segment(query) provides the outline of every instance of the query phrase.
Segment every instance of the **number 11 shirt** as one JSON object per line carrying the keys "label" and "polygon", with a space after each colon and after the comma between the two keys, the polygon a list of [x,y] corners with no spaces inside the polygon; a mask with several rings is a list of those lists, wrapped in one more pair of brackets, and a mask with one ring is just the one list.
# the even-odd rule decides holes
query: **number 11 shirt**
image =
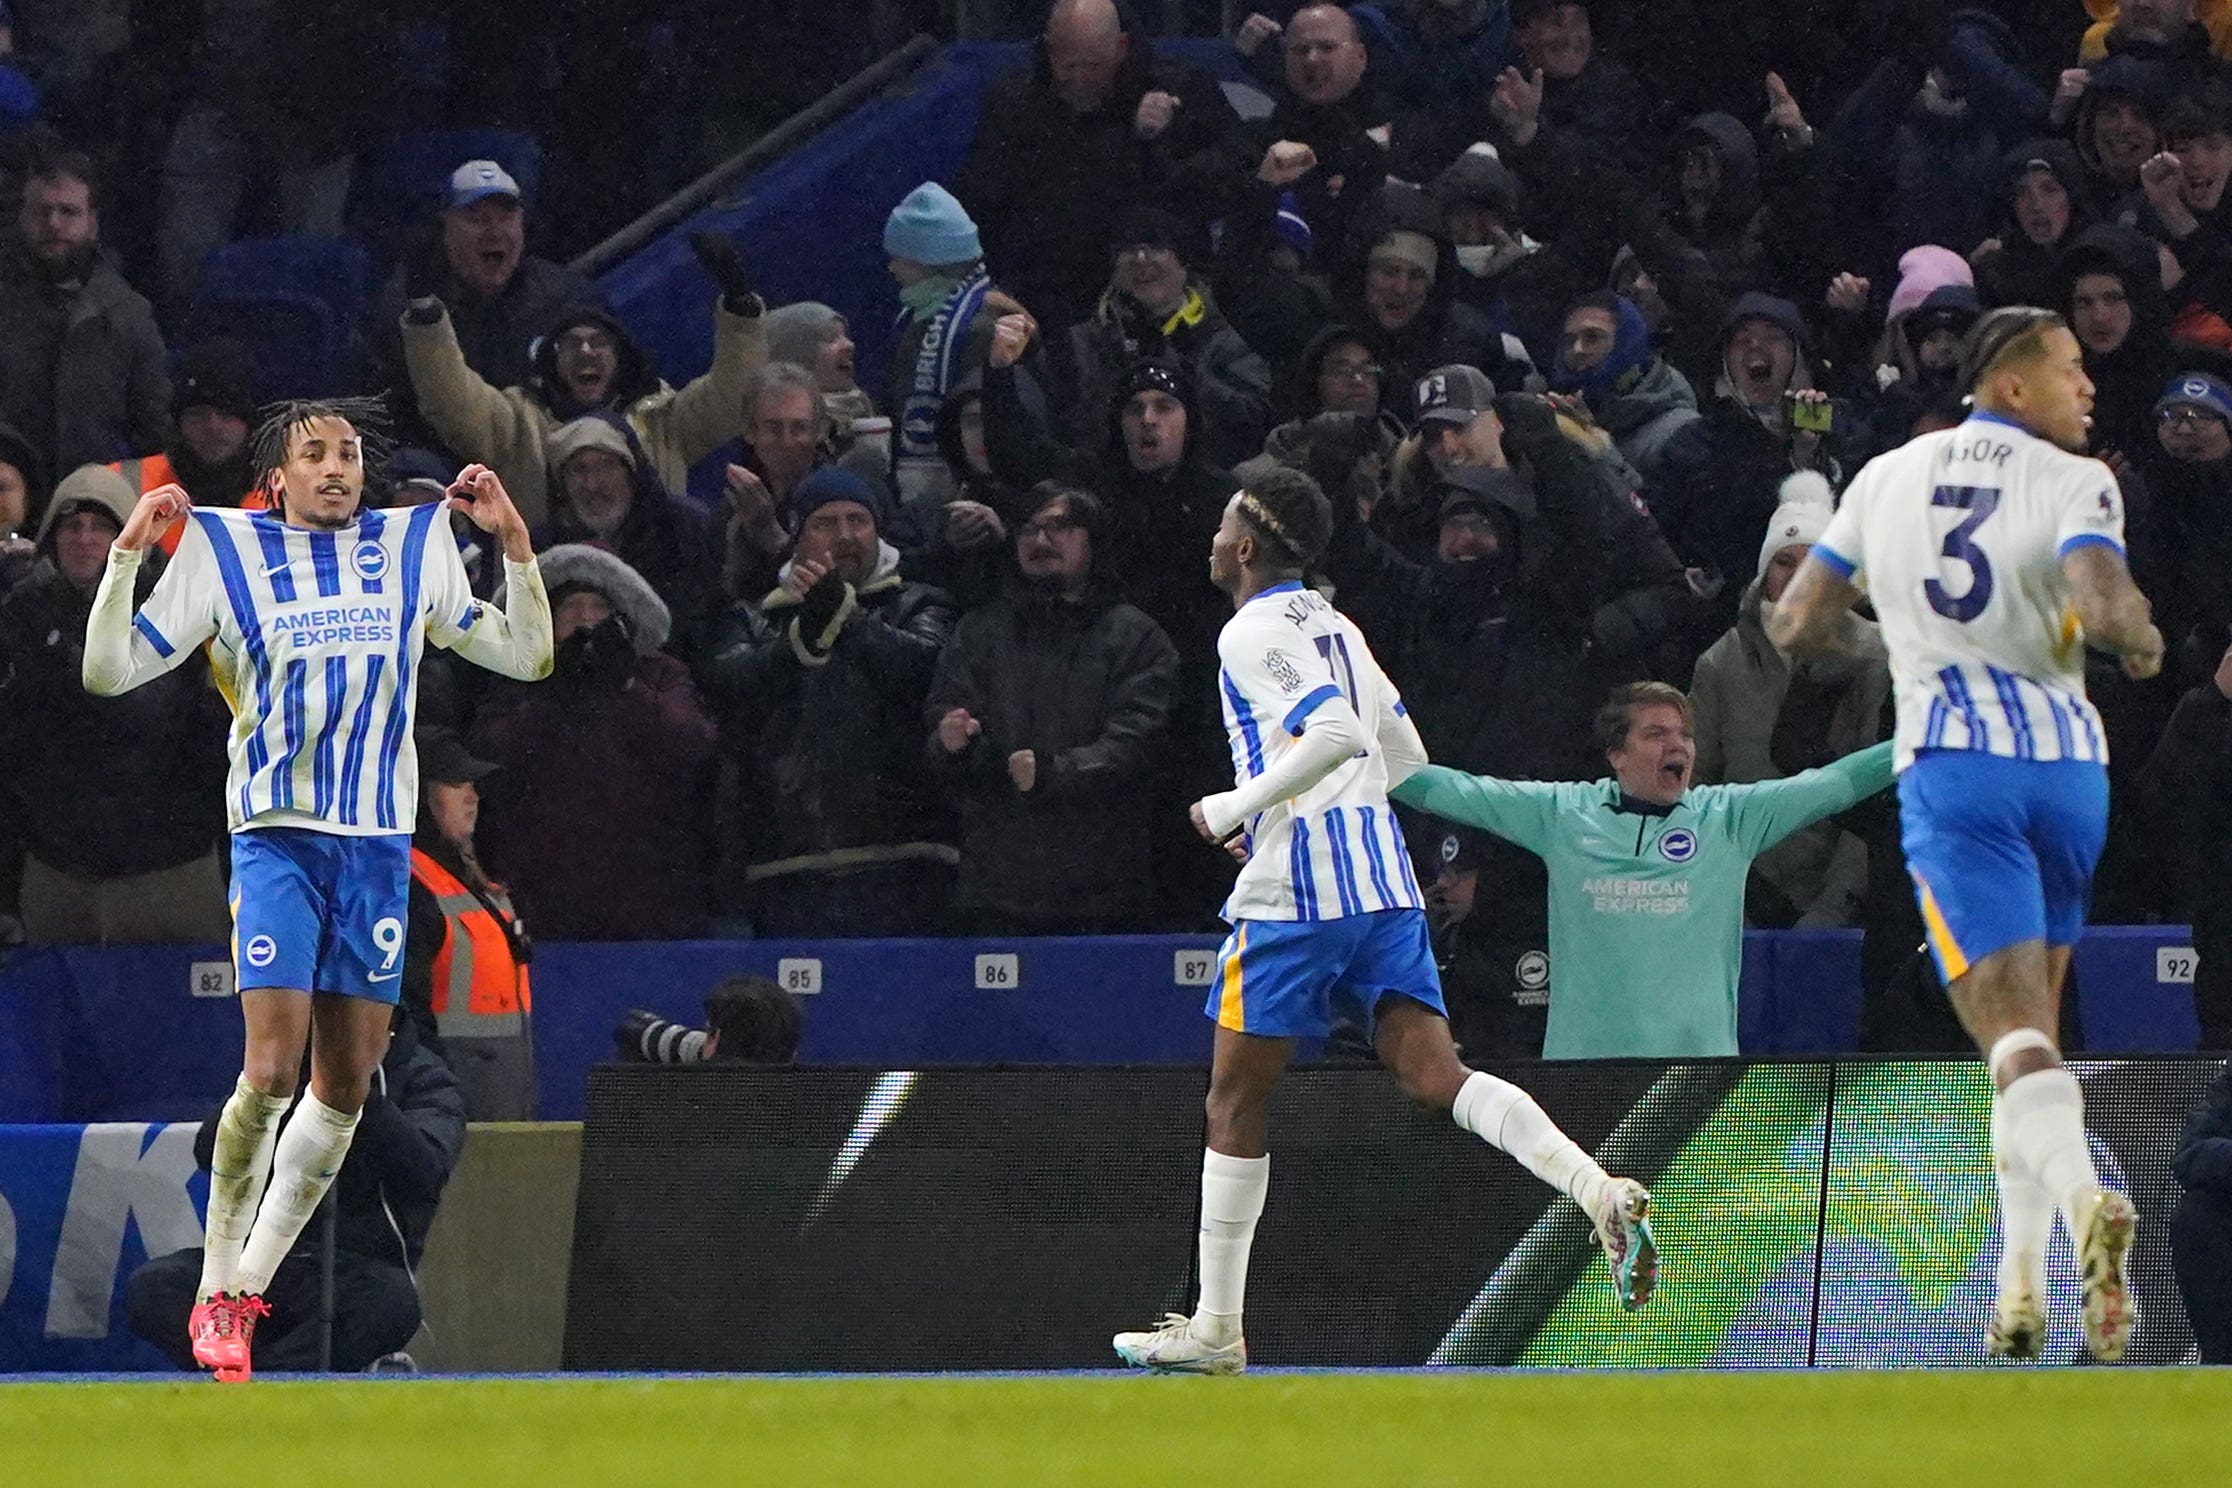
{"label": "number 11 shirt", "polygon": [[1270,768],[1303,731],[1314,712],[1327,706],[1352,708],[1370,744],[1298,796],[1274,803],[1245,824],[1251,856],[1241,870],[1223,914],[1227,920],[1322,921],[1369,913],[1423,909],[1423,901],[1388,794],[1389,775],[1381,737],[1407,728],[1392,722],[1404,712],[1400,696],[1381,670],[1357,627],[1319,594],[1292,581],[1263,591],[1241,606],[1221,631],[1219,686],[1237,783],[1244,785]]}

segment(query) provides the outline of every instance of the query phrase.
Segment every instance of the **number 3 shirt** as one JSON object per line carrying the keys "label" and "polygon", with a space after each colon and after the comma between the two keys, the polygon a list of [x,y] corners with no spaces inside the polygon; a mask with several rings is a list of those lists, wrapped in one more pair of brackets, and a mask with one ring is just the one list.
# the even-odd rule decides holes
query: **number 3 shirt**
{"label": "number 3 shirt", "polygon": [[2060,564],[2068,552],[2092,542],[2123,552],[2123,508],[2114,475],[2099,460],[2074,455],[1994,415],[1979,412],[1955,429],[1923,435],[1869,463],[1854,480],[1812,554],[1869,594],[1889,651],[1896,698],[1897,767],[1903,771],[1922,749],[1974,750],[2013,759],[2106,761],[2105,731],[2084,687],[2084,642]]}

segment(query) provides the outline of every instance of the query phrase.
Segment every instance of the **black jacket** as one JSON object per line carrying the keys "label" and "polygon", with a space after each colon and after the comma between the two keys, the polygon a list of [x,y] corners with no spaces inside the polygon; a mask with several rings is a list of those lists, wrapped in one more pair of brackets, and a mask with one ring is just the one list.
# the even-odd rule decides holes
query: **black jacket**
{"label": "black jacket", "polygon": [[[2010,305],[2050,306],[2061,302],[2061,282],[2056,261],[2061,250],[2092,224],[2092,213],[2086,201],[2085,167],[2075,147],[2068,140],[2041,137],[2020,143],[2002,158],[2001,217],[1994,231],[2002,246],[1975,259],[1974,274],[1978,297],[1987,309]],[[2044,161],[2070,201],[2070,223],[2057,243],[2042,246],[2032,241],[2013,217],[2014,195],[2032,160]]]}
{"label": "black jacket", "polygon": [[1184,362],[1192,372],[1203,427],[1198,444],[1206,460],[1217,466],[1232,466],[1259,453],[1270,427],[1271,371],[1220,312],[1211,296],[1195,287],[1203,296],[1198,317],[1167,330],[1127,296],[1113,289],[1101,295],[1089,317],[1071,326],[1043,359],[1049,396],[1065,421],[1073,444],[1095,440],[1104,428],[1113,387],[1126,369],[1143,357],[1168,357]]}
{"label": "black jacket", "polygon": [[[1624,234],[1675,314],[1666,352],[1700,389],[1711,384],[1719,349],[1711,339],[1732,305],[1746,292],[1762,291],[1806,305],[1818,302],[1834,266],[1823,261],[1851,236],[1831,217],[1826,152],[1820,143],[1797,148],[1778,143],[1763,160],[1750,130],[1728,113],[1709,113],[1695,118],[1675,136],[1667,155],[1660,200],[1631,199]],[[1679,181],[1683,154],[1699,143],[1711,149],[1721,162],[1722,189],[1702,222],[1692,221],[1682,208]]]}
{"label": "black jacket", "polygon": [[[1735,397],[1715,397],[1702,411],[1703,417],[1673,434],[1663,450],[1660,480],[1651,490],[1652,511],[1680,559],[1721,577],[1720,591],[1703,620],[1708,627],[1699,644],[1709,643],[1734,624],[1743,588],[1756,570],[1759,548],[1780,498],[1781,483],[1794,472],[1790,438],[1771,430]],[[1821,460],[1816,466],[1835,483],[1835,465]]]}
{"label": "black jacket", "polygon": [[1606,462],[1594,458],[1549,425],[1550,432],[1506,438],[1525,449],[1526,473],[1469,471],[1458,478],[1508,513],[1517,551],[1486,563],[1414,563],[1352,520],[1348,504],[1337,502],[1335,538],[1325,563],[1341,608],[1355,618],[1401,691],[1435,762],[1510,778],[1585,779],[1601,772],[1601,762],[1588,756],[1589,723],[1612,686],[1649,675],[1653,651],[1690,622],[1694,604],[1680,564]]}
{"label": "black jacket", "polygon": [[[2203,1050],[2232,1046],[2232,872],[2232,704],[2209,679],[2182,697],[2138,777],[2137,848],[2158,881],[2187,896],[2187,904],[2170,904],[2170,913],[2190,916],[2201,964],[2194,974],[2194,1014],[2199,1015]],[[2211,637],[2221,652],[2223,633]]]}
{"label": "black jacket", "polygon": [[[92,696],[84,688],[80,673],[90,602],[43,560],[27,581],[0,606],[0,787],[27,851],[56,870],[96,880],[173,868],[211,852],[224,835],[227,714],[199,654],[170,673],[115,699]],[[138,579],[140,600],[154,587],[154,564]]]}
{"label": "black jacket", "polygon": [[2185,1190],[2210,1192],[2221,1198],[2232,1199],[2232,1066],[2227,1066],[2210,1085],[2204,1106],[2191,1117],[2172,1161],[2172,1171]]}
{"label": "black jacket", "polygon": [[[2134,501],[2130,482],[2125,482],[2127,540],[2131,570],[2154,607],[2155,617],[2175,660],[2197,664],[2202,675],[2213,673],[2228,627],[2232,627],[2232,513],[2225,508],[2226,493],[2232,490],[2232,460],[2195,464],[2173,460],[2153,441],[2136,462],[2143,477],[2143,497]],[[2203,654],[2181,657],[2180,648],[2191,637],[2198,641]]]}
{"label": "black jacket", "polygon": [[[1316,167],[1291,186],[1298,214],[1311,228],[1312,250],[1304,266],[1322,270],[1338,262],[1359,212],[1366,208],[1395,167],[1391,151],[1370,139],[1368,131],[1385,127],[1392,142],[1401,131],[1407,147],[1415,133],[1411,120],[1398,121],[1391,101],[1366,78],[1351,98],[1329,106],[1305,104],[1279,85],[1273,114],[1229,135],[1223,153],[1226,219],[1244,221],[1243,237],[1267,249],[1272,228],[1281,191],[1261,181],[1257,174],[1269,146],[1285,140],[1308,145],[1316,156]],[[1403,178],[1422,179],[1430,165]]]}
{"label": "black jacket", "polygon": [[[1592,152],[1577,133],[1545,124],[1525,148],[1501,142],[1501,167],[1469,151],[1432,180],[1428,194],[1443,209],[1468,201],[1501,208],[1505,168],[1520,191],[1503,213],[1541,245],[1491,276],[1477,276],[1456,268],[1451,277],[1456,298],[1486,315],[1492,331],[1518,335],[1538,368],[1547,368],[1554,358],[1567,309],[1577,297],[1606,284],[1635,193],[1634,185]],[[1482,364],[1501,388],[1508,386],[1491,365]]]}
{"label": "black jacket", "polygon": [[2210,681],[2185,692],[2139,775],[2141,805],[2156,850],[2174,860],[2177,879],[2190,886],[2191,910],[2226,918],[2219,905],[2232,910],[2232,905],[2232,797],[2232,703]]}
{"label": "black jacket", "polygon": [[[1390,184],[1357,219],[1334,289],[1339,318],[1369,332],[1383,368],[1383,396],[1388,406],[1406,418],[1414,411],[1416,382],[1438,367],[1467,364],[1484,372],[1498,389],[1514,390],[1522,385],[1526,369],[1506,355],[1500,327],[1490,312],[1460,299],[1466,285],[1479,283],[1463,272],[1434,202],[1415,188]],[[1404,327],[1391,331],[1375,323],[1364,302],[1369,251],[1390,231],[1416,232],[1435,243],[1438,259],[1434,281],[1421,308]]]}
{"label": "black jacket", "polygon": [[1167,633],[1196,681],[1204,654],[1213,670],[1216,635],[1232,611],[1229,600],[1207,578],[1208,547],[1235,487],[1230,473],[1198,461],[1194,422],[1198,404],[1189,406],[1189,440],[1186,455],[1176,467],[1160,472],[1139,472],[1126,459],[1112,409],[1102,449],[1074,448],[1061,443],[1022,405],[1014,369],[990,368],[984,380],[987,447],[995,472],[1020,490],[1050,479],[1092,490],[1108,508],[1111,526],[1109,559],[1122,596],[1142,610]]}
{"label": "black jacket", "polygon": [[885,545],[874,576],[853,596],[854,608],[828,651],[816,654],[800,631],[798,598],[780,587],[757,605],[739,608],[716,627],[707,670],[709,689],[724,715],[722,734],[740,766],[739,828],[744,862],[753,864],[934,840],[942,826],[924,789],[919,748],[921,710],[939,654],[952,634],[954,605],[942,592],[900,577],[897,551]]}
{"label": "black jacket", "polygon": [[[444,1189],[459,1160],[466,1137],[466,1108],[460,1085],[440,1056],[421,1042],[413,1023],[401,1019],[378,1070],[334,1186],[338,1208],[336,1250],[390,1264],[419,1262]],[[205,1120],[196,1136],[195,1153],[200,1168],[209,1169],[221,1110]]]}
{"label": "black jacket", "polygon": [[[1186,215],[1206,220],[1218,143],[1240,125],[1216,80],[1192,65],[1154,56],[1149,38],[1135,33],[1108,102],[1090,115],[1076,116],[1052,90],[1043,40],[1034,45],[1031,67],[996,79],[984,93],[976,136],[954,189],[979,227],[992,275],[1048,327],[1066,325],[1089,314],[1109,271],[1109,235],[1119,208],[1153,198],[1169,203]],[[1140,99],[1149,91],[1169,92],[1180,100],[1170,126],[1153,141],[1140,141],[1133,126]]]}
{"label": "black jacket", "polygon": [[1651,94],[1624,62],[1598,51],[1577,76],[1569,79],[1546,79],[1542,119],[1606,159],[1639,173],[1648,169],[1646,125],[1651,108]]}
{"label": "black jacket", "polygon": [[172,433],[168,357],[149,302],[126,282],[105,254],[97,254],[82,279],[66,286],[50,282],[21,250],[13,250],[0,267],[0,421],[14,426],[38,453],[42,469],[63,475],[86,463],[105,463],[164,446]]}
{"label": "black jacket", "polygon": [[[1161,629],[1145,613],[1102,592],[1073,603],[1031,593],[1019,584],[1010,595],[964,617],[942,656],[926,704],[928,766],[959,810],[962,858],[955,904],[1061,928],[1143,928],[1152,903],[1149,782],[1158,767],[1177,688],[1179,658]],[[936,723],[952,708],[966,708],[983,728],[960,755],[949,754],[935,738]],[[1008,756],[1022,748],[1035,751],[1038,777],[1031,793],[1018,792],[1008,774]]]}
{"label": "black jacket", "polygon": [[2131,329],[2122,343],[2111,352],[2097,353],[2088,347],[2082,355],[2086,372],[2095,385],[2092,449],[2135,455],[2156,444],[2153,408],[2174,368],[2175,355],[2168,333],[2171,311],[2161,287],[2159,259],[2155,241],[2132,227],[2102,222],[2073,237],[2060,258],[2061,273],[2054,307],[2067,312],[2077,279],[2094,273],[2112,276],[2123,285],[2132,313]]}

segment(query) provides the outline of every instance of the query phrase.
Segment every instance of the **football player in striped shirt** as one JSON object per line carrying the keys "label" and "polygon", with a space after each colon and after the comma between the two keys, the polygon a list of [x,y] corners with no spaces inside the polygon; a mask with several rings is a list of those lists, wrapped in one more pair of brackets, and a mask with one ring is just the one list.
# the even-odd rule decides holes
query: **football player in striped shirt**
{"label": "football player in striped shirt", "polygon": [[1417,731],[1356,626],[1301,580],[1330,536],[1331,508],[1309,476],[1283,469],[1262,476],[1231,498],[1211,547],[1211,578],[1236,604],[1219,640],[1220,686],[1237,785],[1192,807],[1195,828],[1244,860],[1224,917],[1232,924],[1205,1012],[1216,1021],[1202,1186],[1199,1307],[1148,1331],[1117,1334],[1112,1344],[1127,1364],[1160,1371],[1232,1375],[1246,1368],[1241,1316],[1248,1254],[1268,1189],[1268,1103],[1300,1037],[1325,1038],[1342,1012],[1370,1033],[1379,1056],[1406,1095],[1505,1151],[1577,1202],[1595,1225],[1619,1303],[1631,1311],[1647,1302],[1658,1266],[1643,1185],[1608,1175],[1517,1086],[1462,1064],[1449,1030],[1419,888],[1386,792],[1427,760]]}
{"label": "football player in striped shirt", "polygon": [[[347,401],[281,405],[257,434],[257,465],[272,511],[195,509],[175,484],[145,493],[112,548],[89,622],[82,675],[89,692],[114,696],[165,672],[205,644],[233,712],[227,802],[232,841],[233,951],[246,1030],[244,1069],[216,1129],[203,1279],[190,1323],[195,1357],[225,1381],[249,1377],[254,1320],[268,1311],[260,1296],[340,1167],[384,1049],[403,965],[411,840],[418,793],[413,727],[419,661],[428,641],[520,681],[546,677],[552,665],[552,618],[525,524],[495,474],[476,464],[462,471],[443,502],[382,512],[363,503],[368,468],[378,457],[377,403]],[[452,507],[501,543],[509,599],[501,611],[474,598],[448,524]],[[183,523],[178,547],[142,608],[133,613],[134,578],[147,550]],[[307,1047],[310,1087],[280,1130]]]}
{"label": "football player in striped shirt", "polygon": [[1896,761],[1904,845],[1932,951],[1962,1023],[1987,1056],[1995,1093],[1989,1122],[2004,1227],[1997,1302],[1985,1343],[1996,1356],[2038,1358],[2045,1342],[2046,1248],[2059,1206],[2082,1269],[2086,1341],[2096,1359],[2121,1358],[2135,1321],[2123,1271],[2137,1216],[2128,1197],[2100,1185],[2088,1146],[2080,1087],[2055,1046],[2060,994],[2107,829],[2106,733],[2084,687],[2087,646],[2119,655],[2125,673],[2141,680],[2160,671],[2165,643],[2126,567],[2121,491],[2108,466],[2085,455],[2093,396],[2077,340],[2057,313],[2011,306],[1980,319],[1964,347],[1963,374],[1974,412],[1956,428],[1920,436],[1863,468],[1768,623],[1774,644],[1802,654],[1822,647],[1863,591],[1872,602],[1890,655],[1896,699]]}

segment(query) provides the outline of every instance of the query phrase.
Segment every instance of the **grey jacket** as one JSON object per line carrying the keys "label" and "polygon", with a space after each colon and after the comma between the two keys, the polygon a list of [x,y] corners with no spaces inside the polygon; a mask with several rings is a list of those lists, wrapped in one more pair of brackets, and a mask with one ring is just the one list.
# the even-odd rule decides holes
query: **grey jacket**
{"label": "grey jacket", "polygon": [[[1796,673],[1766,639],[1760,614],[1761,584],[1755,580],[1742,596],[1737,623],[1698,660],[1691,691],[1697,734],[1696,780],[1702,784],[1741,784],[1780,779],[1798,772],[1779,767],[1775,759],[1778,722],[1811,724],[1820,755],[1837,759],[1880,741],[1890,682],[1887,654],[1877,626],[1852,614],[1845,617],[1837,654],[1800,663]],[[1800,928],[1828,928],[1855,925],[1867,879],[1867,851],[1862,839],[1830,818],[1794,834],[1756,858],[1754,871],[1789,902]],[[1805,694],[1808,719],[1781,720],[1794,686]]]}
{"label": "grey jacket", "polygon": [[1685,376],[1663,357],[1654,359],[1634,388],[1608,399],[1596,417],[1612,435],[1621,453],[1647,484],[1657,479],[1659,458],[1672,434],[1701,418],[1694,390]]}
{"label": "grey jacket", "polygon": [[166,351],[149,302],[131,287],[104,254],[73,290],[47,284],[19,252],[0,271],[0,421],[18,428],[57,478],[87,463],[106,463],[165,448],[171,434],[170,385]]}

